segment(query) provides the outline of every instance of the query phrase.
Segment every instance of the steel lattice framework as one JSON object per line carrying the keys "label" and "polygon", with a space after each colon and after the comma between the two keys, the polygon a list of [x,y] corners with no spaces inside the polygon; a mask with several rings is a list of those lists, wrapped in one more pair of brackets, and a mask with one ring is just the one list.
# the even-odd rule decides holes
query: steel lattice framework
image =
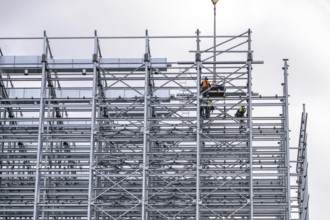
{"label": "steel lattice framework", "polygon": [[[262,96],[252,91],[252,66],[264,62],[253,60],[250,31],[234,36],[217,36],[217,48],[204,46],[212,43],[213,37],[203,36],[197,31],[195,36],[149,36],[147,31],[144,37],[99,37],[95,31],[95,37],[85,37],[95,46],[90,59],[55,59],[49,42],[70,39],[43,36],[43,41],[43,51],[41,56],[6,56],[1,51],[0,62],[0,143],[1,147],[0,164],[0,219],[94,220],[131,220],[135,219],[150,220],[170,219],[175,220],[243,219],[272,220],[308,219],[307,163],[306,158],[306,132],[307,114],[303,113],[298,156],[297,171],[290,171],[290,156],[288,114],[288,61],[284,60],[284,73],[283,94],[278,96]],[[176,40],[195,41],[195,47],[189,52],[195,56],[192,60],[170,61],[166,58],[155,58],[151,56],[153,42],[160,39],[172,41],[171,48],[177,48]],[[101,52],[102,42],[120,39],[127,40],[144,40],[144,55],[139,58],[104,58]],[[208,90],[201,90],[200,81],[205,76],[216,79]],[[241,106],[245,106],[248,113],[242,118],[234,115]],[[293,177],[298,183],[289,184]],[[209,117],[204,114],[211,110]]]}

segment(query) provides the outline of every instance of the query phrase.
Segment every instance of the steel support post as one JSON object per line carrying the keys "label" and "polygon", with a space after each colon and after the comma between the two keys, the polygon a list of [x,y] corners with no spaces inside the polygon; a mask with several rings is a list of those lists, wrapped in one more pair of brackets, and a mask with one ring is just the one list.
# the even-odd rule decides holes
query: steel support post
{"label": "steel support post", "polygon": [[35,185],[34,198],[33,220],[38,220],[39,218],[39,206],[38,208],[40,201],[40,181],[41,175],[40,170],[42,166],[41,161],[42,157],[43,143],[44,123],[45,115],[44,117],[45,107],[45,103],[44,99],[46,98],[46,76],[47,56],[48,52],[47,39],[46,32],[44,32],[43,46],[42,63],[41,83],[40,96],[39,122],[38,131],[38,140],[37,149],[36,168]]}
{"label": "steel support post", "polygon": [[92,220],[92,207],[94,202],[93,201],[93,186],[94,158],[95,135],[96,131],[96,106],[97,86],[98,76],[97,72],[98,60],[98,39],[96,31],[95,30],[94,43],[93,65],[93,82],[92,99],[91,120],[91,124],[90,143],[90,147],[89,168],[89,172],[88,193],[88,201],[87,214],[87,218],[88,220]]}
{"label": "steel support post", "polygon": [[284,145],[284,149],[286,153],[286,160],[285,165],[287,169],[287,173],[286,177],[287,179],[286,183],[287,185],[287,209],[288,207],[287,214],[287,218],[285,219],[290,220],[291,218],[291,202],[290,177],[290,158],[289,131],[290,133],[289,126],[289,117],[288,104],[289,106],[288,99],[288,67],[289,67],[288,63],[288,59],[283,59],[284,63],[284,68],[283,66],[284,74],[283,94],[284,100],[284,112],[283,110],[284,116],[284,128],[285,136]]}
{"label": "steel support post", "polygon": [[[102,188],[101,183],[101,177],[97,176],[95,178],[95,188],[96,186],[97,190],[95,190],[95,195],[99,195],[100,191],[100,188]],[[94,145],[96,149],[95,149],[97,153],[102,152],[102,148],[103,148],[102,144],[104,143],[97,141]],[[97,211],[99,210],[94,209],[93,214],[94,212],[94,218],[98,220],[99,220],[100,212]],[[99,111],[96,112],[97,116],[97,118],[102,118],[102,115],[103,113],[100,108]],[[98,84],[98,89],[97,91],[98,95],[102,93],[102,85],[101,88]],[[96,163],[100,162],[99,161],[100,156],[98,155],[96,155],[95,158]],[[104,121],[100,122],[99,127],[103,125]],[[100,81],[100,78],[98,78],[98,83],[102,83]],[[100,100],[97,101],[98,105],[100,104]],[[98,44],[99,46],[99,43]],[[101,59],[101,56],[100,57]]]}
{"label": "steel support post", "polygon": [[[46,203],[47,190],[43,191],[42,199],[43,203]],[[50,112],[50,108],[48,108],[47,111],[47,118],[51,118],[54,119],[54,111],[52,115]],[[45,187],[47,187],[48,178],[50,177],[45,177],[43,181],[43,187],[47,188]],[[45,211],[43,210],[41,214],[41,218],[44,219],[49,218],[49,214],[47,213],[48,214],[46,218],[45,213]],[[49,160],[49,155],[45,155],[45,165],[48,166]],[[46,147],[45,152],[48,153],[49,153],[49,143],[46,143]],[[51,126],[48,122],[47,124],[47,129],[46,133],[49,133],[50,131],[50,126]],[[48,90],[48,95],[50,98],[51,94],[51,90]],[[54,122],[49,122],[52,123]]]}
{"label": "steel support post", "polygon": [[213,53],[213,62],[214,60],[213,69],[213,85],[216,85],[216,62],[215,64],[216,60],[216,4],[214,4],[214,33],[213,44],[214,48]]}
{"label": "steel support post", "polygon": [[[2,172],[3,171],[1,171],[3,167],[2,164],[4,162],[0,161],[0,187],[2,184],[2,175],[1,177]],[[0,108],[0,109],[2,113],[0,113],[0,119],[5,118],[4,115],[5,117],[5,109],[4,107],[2,111],[2,108]],[[4,152],[4,142],[2,142],[1,145],[1,153],[3,156]],[[0,97],[3,98],[4,98],[2,92],[3,92],[1,88],[0,91]],[[0,56],[3,56],[3,54],[1,50],[1,47],[0,49]],[[2,72],[0,72],[0,80],[2,79]],[[2,81],[0,81],[0,85],[1,87],[2,85]],[[0,126],[5,123],[0,122]],[[3,135],[1,138],[2,139],[4,139]]]}
{"label": "steel support post", "polygon": [[200,197],[200,171],[201,167],[200,162],[200,142],[201,124],[200,126],[201,120],[201,116],[200,118],[201,112],[201,91],[200,87],[201,77],[201,65],[202,67],[200,48],[200,41],[199,34],[200,34],[199,30],[196,31],[197,37],[196,41],[197,47],[197,51],[195,57],[197,72],[196,87],[197,91],[196,98],[196,106],[197,110],[196,119],[196,127],[197,125],[196,134],[196,220],[200,220],[200,202],[201,204]]}
{"label": "steel support post", "polygon": [[247,110],[248,116],[248,136],[249,160],[249,173],[250,181],[249,179],[250,185],[250,220],[253,220],[254,216],[254,209],[253,194],[254,196],[253,187],[253,141],[252,143],[253,135],[253,131],[252,110],[252,61],[251,40],[251,32],[249,29],[248,34],[248,59],[247,57],[248,69],[248,97],[247,102],[248,100],[248,106]]}
{"label": "steel support post", "polygon": [[146,29],[145,46],[144,62],[145,66],[145,79],[144,100],[144,113],[143,134],[143,162],[142,166],[143,172],[142,193],[142,211],[141,215],[142,215],[141,219],[144,220],[148,220],[147,210],[146,210],[148,194],[147,193],[147,183],[148,185],[147,176],[148,166],[149,166],[148,162],[147,153],[149,149],[149,126],[148,122],[150,111],[149,112],[150,105],[149,107],[150,94],[149,96],[150,78],[149,74],[150,68],[150,58],[151,60],[149,42],[148,32]]}
{"label": "steel support post", "polygon": [[[307,114],[305,110],[305,104],[303,104],[303,110],[301,118],[301,122],[299,136],[298,148],[297,157],[296,171],[297,175],[298,191],[297,195],[299,216],[299,220],[308,220],[308,198],[309,200],[308,187],[307,183],[308,181],[308,173],[307,168],[308,170],[307,155],[307,135],[306,131],[307,125]],[[307,201],[307,207],[306,204],[306,199]]]}
{"label": "steel support post", "polygon": [[[2,184],[2,178],[3,180],[2,176],[2,172],[3,164],[2,166],[3,162],[1,160],[0,162],[0,177],[1,175],[0,180],[0,187]],[[0,151],[3,156],[4,154],[4,142],[1,142],[0,146],[1,144],[1,151]],[[0,119],[2,119],[1,114],[0,115]],[[3,137],[1,137],[1,140],[5,138]]]}

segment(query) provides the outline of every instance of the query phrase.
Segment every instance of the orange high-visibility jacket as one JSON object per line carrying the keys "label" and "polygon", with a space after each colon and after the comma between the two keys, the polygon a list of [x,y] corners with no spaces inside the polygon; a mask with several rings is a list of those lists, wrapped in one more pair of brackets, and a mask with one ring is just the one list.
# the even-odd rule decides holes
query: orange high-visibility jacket
{"label": "orange high-visibility jacket", "polygon": [[208,80],[203,80],[202,83],[202,87],[205,88],[209,87],[210,86],[210,82],[209,84]]}

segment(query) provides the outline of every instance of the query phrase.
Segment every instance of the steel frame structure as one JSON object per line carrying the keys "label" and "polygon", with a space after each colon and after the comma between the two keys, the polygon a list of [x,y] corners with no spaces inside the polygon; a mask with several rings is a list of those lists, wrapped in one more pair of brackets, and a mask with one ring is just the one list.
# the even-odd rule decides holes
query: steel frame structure
{"label": "steel frame structure", "polygon": [[296,209],[299,214],[299,219],[302,220],[308,220],[309,218],[309,203],[308,180],[308,173],[307,150],[307,123],[308,115],[305,109],[305,104],[303,107],[303,112],[301,118],[301,125],[299,135],[299,139],[297,156],[296,175],[297,173],[296,179],[297,187],[294,187],[298,190],[297,191]]}
{"label": "steel frame structure", "polygon": [[[279,96],[262,96],[252,91],[252,66],[264,62],[253,60],[250,30],[236,36],[218,36],[216,48],[203,46],[213,43],[211,36],[202,36],[198,29],[195,36],[149,36],[147,31],[144,37],[99,37],[95,31],[94,37],[85,37],[95,46],[90,59],[54,59],[49,42],[58,40],[77,39],[56,37],[30,38],[44,41],[42,56],[5,56],[1,51],[0,62],[0,143],[1,147],[0,164],[0,219],[95,220],[129,220],[138,219],[147,220],[170,219],[174,220],[239,219],[273,220],[308,219],[308,208],[306,196],[306,158],[304,153],[306,144],[306,126],[302,126],[298,157],[297,172],[290,172],[290,161],[288,99],[288,62],[284,61],[284,73],[283,94]],[[189,61],[170,61],[166,58],[151,58],[152,43],[158,39],[177,39],[194,40],[197,46],[191,51],[196,59]],[[128,59],[103,58],[101,51],[102,42],[120,38],[125,40],[140,39],[145,41],[144,55],[140,58]],[[215,83],[206,91],[201,89],[200,83],[203,76],[216,77]],[[220,85],[225,89],[216,97],[208,97],[209,92]],[[242,106],[247,107],[247,115],[242,118],[236,117],[235,112]],[[298,184],[293,187],[290,183],[291,176],[298,177]],[[295,189],[298,189],[298,204],[294,203]],[[214,108],[209,117],[205,117],[204,111]],[[295,210],[299,210],[300,215],[295,217]],[[302,122],[308,119],[304,112]],[[12,40],[7,37],[0,40]]]}

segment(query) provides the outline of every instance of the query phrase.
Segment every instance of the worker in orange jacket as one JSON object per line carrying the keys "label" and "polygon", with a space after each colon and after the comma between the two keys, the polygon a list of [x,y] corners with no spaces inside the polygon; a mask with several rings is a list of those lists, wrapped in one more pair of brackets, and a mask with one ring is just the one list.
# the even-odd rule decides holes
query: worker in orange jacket
{"label": "worker in orange jacket", "polygon": [[203,97],[206,97],[208,92],[204,92],[209,88],[211,87],[211,86],[208,80],[208,77],[205,76],[204,79],[201,84],[202,88]]}

